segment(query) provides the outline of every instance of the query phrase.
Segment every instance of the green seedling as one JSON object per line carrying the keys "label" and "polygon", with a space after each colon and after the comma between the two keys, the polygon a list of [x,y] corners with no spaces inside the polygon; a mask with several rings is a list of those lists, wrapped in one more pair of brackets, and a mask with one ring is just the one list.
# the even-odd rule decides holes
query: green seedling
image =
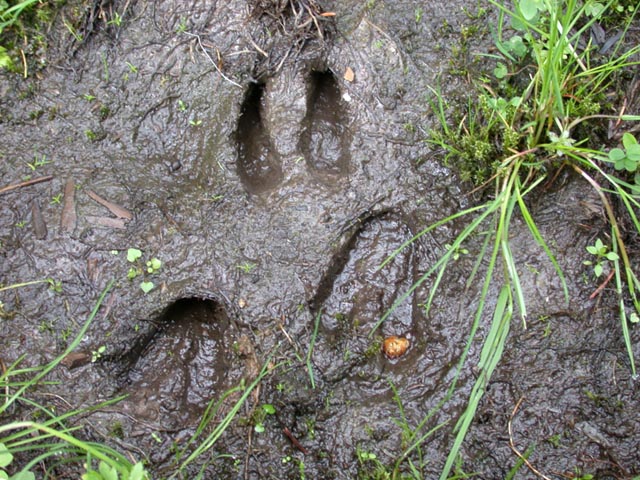
{"label": "green seedling", "polygon": [[[141,250],[134,248],[129,248],[127,251],[127,262],[134,264],[128,269],[127,276],[128,280],[132,280],[139,276],[147,274],[152,275],[158,273],[162,266],[162,261],[155,257],[145,262],[145,268],[142,267],[141,260],[143,255]],[[148,293],[155,288],[155,284],[151,281],[144,279],[140,284],[140,288],[145,294]]]}
{"label": "green seedling", "polygon": [[640,164],[640,144],[638,144],[637,140],[631,133],[625,133],[622,138],[622,143],[624,148],[614,148],[608,152],[608,159],[614,164],[614,168],[619,171],[627,170],[627,172],[636,173],[636,184],[640,184],[640,181],[638,167]]}
{"label": "green seedling", "polygon": [[593,266],[593,270],[596,277],[600,277],[604,272],[604,268],[607,263],[619,260],[619,255],[610,250],[608,246],[603,243],[599,238],[594,244],[586,247],[588,252],[597,258],[594,260],[587,260],[583,262],[586,265]]}
{"label": "green seedling", "polygon": [[148,293],[155,288],[155,284],[153,282],[149,281],[144,281],[140,283],[140,287],[141,289],[145,294]]}
{"label": "green seedling", "polygon": [[241,270],[245,273],[250,273],[256,266],[256,264],[249,262],[245,262],[237,266],[237,268]]}
{"label": "green seedling", "polygon": [[198,119],[193,119],[189,121],[189,124],[192,126],[200,126],[202,124],[202,120]]}
{"label": "green seedling", "polygon": [[[463,255],[467,255],[469,254],[469,250],[460,246],[457,247],[453,249],[452,260],[456,261]],[[445,248],[446,250],[450,250],[453,248],[449,243],[445,244]]]}
{"label": "green seedling", "polygon": [[114,12],[114,18],[107,22],[107,25],[114,25],[118,27],[120,27],[122,23],[122,17],[118,12]]}
{"label": "green seedling", "polygon": [[46,159],[46,155],[43,155],[39,157],[36,154],[33,162],[27,163],[27,165],[31,170],[32,171],[36,171],[36,169],[42,166],[52,163],[53,162]]}
{"label": "green seedling", "polygon": [[255,421],[254,430],[257,433],[263,433],[265,430],[264,421],[267,415],[274,415],[276,412],[275,407],[271,404],[263,404],[256,412],[254,415],[254,423]]}
{"label": "green seedling", "polygon": [[157,272],[161,268],[162,264],[162,262],[158,259],[154,257],[150,260],[146,262],[147,269],[147,273],[152,274]]}
{"label": "green seedling", "polygon": [[188,108],[186,104],[183,100],[179,99],[178,102],[178,110],[182,112],[186,111]]}
{"label": "green seedling", "polygon": [[104,354],[106,350],[106,346],[105,345],[101,345],[97,350],[93,351],[92,350],[92,355],[91,362],[94,363],[101,358],[102,358],[102,354]]}
{"label": "green seedling", "polygon": [[83,97],[84,99],[90,102],[94,100],[95,100],[96,97],[94,95],[90,94],[86,93],[88,94],[84,94]]}
{"label": "green seedling", "polygon": [[50,202],[51,205],[57,205],[61,204],[62,196],[63,198],[63,193],[59,193],[58,195],[53,196]]}

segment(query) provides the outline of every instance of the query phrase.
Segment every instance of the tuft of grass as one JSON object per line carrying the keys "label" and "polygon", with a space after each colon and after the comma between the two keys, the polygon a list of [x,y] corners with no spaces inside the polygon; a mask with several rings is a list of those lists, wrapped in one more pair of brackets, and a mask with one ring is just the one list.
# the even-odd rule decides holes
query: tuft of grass
{"label": "tuft of grass", "polygon": [[[618,42],[608,45],[594,45],[590,38],[590,28],[618,7],[617,1],[600,2],[571,0],[521,0],[511,3],[489,0],[499,13],[494,38],[499,54],[489,56],[496,64],[492,78],[476,81],[475,101],[469,100],[454,127],[449,125],[448,116],[450,108],[438,90],[433,89],[432,108],[440,124],[427,141],[446,151],[445,163],[457,170],[463,179],[472,182],[485,192],[485,202],[456,213],[429,226],[391,253],[381,269],[405,247],[439,226],[467,218],[467,223],[438,259],[377,323],[371,334],[386,320],[392,311],[428,279],[433,280],[425,306],[428,313],[449,264],[466,240],[483,231],[485,239],[467,284],[468,289],[484,265],[484,275],[478,305],[465,347],[458,362],[456,375],[439,408],[455,394],[459,373],[466,364],[468,355],[489,304],[496,304],[482,344],[477,376],[465,408],[454,427],[455,438],[440,477],[446,480],[454,467],[462,445],[490,379],[502,356],[513,318],[518,315],[525,329],[527,325],[527,306],[517,267],[517,261],[510,247],[510,226],[516,216],[523,220],[536,243],[544,250],[561,281],[565,300],[569,300],[567,283],[557,258],[543,237],[527,204],[527,199],[557,169],[567,167],[576,171],[599,195],[611,227],[611,254],[607,259],[613,266],[621,327],[632,375],[636,377],[636,366],[630,339],[629,322],[638,320],[640,282],[632,267],[613,203],[615,196],[635,231],[640,234],[640,223],[635,212],[640,206],[640,148],[635,137],[626,131],[621,145],[607,151],[594,136],[604,132],[603,121],[612,120],[623,130],[627,122],[640,120],[640,116],[607,111],[606,98],[622,75],[638,65],[639,45],[626,46],[623,34]],[[640,5],[625,11],[624,34],[636,16]],[[499,287],[497,298],[489,298],[495,286]],[[627,313],[630,303],[633,317]]]}
{"label": "tuft of grass", "polygon": [[[0,478],[8,478],[16,480],[27,480],[36,479],[33,471],[36,467],[45,466],[45,478],[55,478],[55,468],[65,464],[76,464],[84,469],[83,479],[110,480],[142,480],[149,478],[141,462],[132,464],[127,457],[108,446],[99,443],[82,440],[75,434],[82,426],[67,426],[67,421],[120,401],[123,397],[114,398],[93,407],[75,409],[65,413],[58,414],[29,398],[28,391],[46,383],[45,377],[70,353],[80,344],[114,282],[112,280],[103,291],[86,321],[74,339],[62,353],[49,363],[43,366],[26,368],[19,368],[25,356],[18,359],[8,367],[3,366],[0,378],[0,417],[8,415],[19,403],[31,407],[38,421],[14,421],[0,425]],[[21,461],[20,466],[11,465],[16,457]],[[7,471],[10,467],[17,472],[9,477]]]}

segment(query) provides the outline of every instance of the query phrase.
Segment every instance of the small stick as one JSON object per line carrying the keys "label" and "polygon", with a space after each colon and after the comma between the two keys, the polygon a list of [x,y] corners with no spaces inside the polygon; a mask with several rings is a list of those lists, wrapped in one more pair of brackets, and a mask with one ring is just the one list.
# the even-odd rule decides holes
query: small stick
{"label": "small stick", "polygon": [[512,450],[525,464],[533,473],[545,480],[552,480],[540,472],[519,452],[515,446],[513,439],[512,432],[512,421],[524,399],[524,397],[521,397],[516,404],[513,410],[510,418],[508,422],[509,445]]}
{"label": "small stick", "polygon": [[49,176],[45,176],[32,179],[0,188],[0,194],[1,194],[23,187],[43,182],[51,180],[54,176],[50,175]]}
{"label": "small stick", "polygon": [[613,277],[615,271],[613,270],[612,270],[607,277],[603,283],[591,294],[589,298],[590,300],[596,297],[605,287],[610,281]]}
{"label": "small stick", "polygon": [[294,436],[291,432],[287,427],[283,427],[283,433],[287,436],[294,446],[305,455],[308,455],[309,453]]}

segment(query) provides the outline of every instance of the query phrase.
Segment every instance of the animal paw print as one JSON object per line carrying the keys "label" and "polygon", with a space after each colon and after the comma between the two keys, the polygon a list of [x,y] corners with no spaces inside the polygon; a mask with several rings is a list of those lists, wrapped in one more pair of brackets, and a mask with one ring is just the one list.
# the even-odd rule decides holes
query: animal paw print
{"label": "animal paw print", "polygon": [[[271,89],[282,88],[282,85],[259,83],[253,85],[248,89],[243,103],[236,133],[238,160],[238,174],[242,183],[248,192],[258,194],[271,191],[288,178],[290,172],[283,170],[284,158],[289,154],[287,145],[293,144],[294,155],[298,160],[303,158],[309,174],[326,182],[332,182],[348,174],[350,161],[349,151],[351,136],[347,123],[347,111],[345,103],[342,99],[338,81],[330,71],[311,72],[306,80],[298,76],[291,80],[291,86],[301,94],[293,98],[295,105],[276,105],[281,99],[275,94],[269,95]],[[282,134],[298,136],[297,142],[279,138]]]}

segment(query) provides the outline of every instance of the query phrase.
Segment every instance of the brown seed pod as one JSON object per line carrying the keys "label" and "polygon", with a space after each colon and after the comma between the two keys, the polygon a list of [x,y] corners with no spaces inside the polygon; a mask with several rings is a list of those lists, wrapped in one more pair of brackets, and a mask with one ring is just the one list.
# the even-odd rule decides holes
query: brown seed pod
{"label": "brown seed pod", "polygon": [[384,354],[390,359],[394,359],[398,358],[404,354],[408,349],[410,345],[410,341],[406,337],[390,336],[384,340],[382,347]]}

